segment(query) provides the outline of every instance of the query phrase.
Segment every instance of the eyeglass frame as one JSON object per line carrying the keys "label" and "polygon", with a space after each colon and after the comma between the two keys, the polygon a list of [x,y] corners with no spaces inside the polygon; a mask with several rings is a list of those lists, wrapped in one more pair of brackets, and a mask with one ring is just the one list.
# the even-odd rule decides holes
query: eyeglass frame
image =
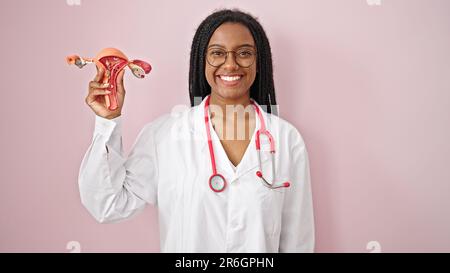
{"label": "eyeglass frame", "polygon": [[[231,50],[227,51],[221,48],[208,48],[206,51],[205,55],[206,62],[210,65],[214,67],[219,67],[226,63],[228,57],[228,53],[232,52],[235,58],[235,62],[239,67],[244,68],[248,68],[252,66],[255,62],[257,57],[257,51],[255,47],[253,46],[247,46],[247,45],[241,48],[250,47],[249,48],[251,47],[255,54],[254,54],[255,56],[253,62],[248,66],[242,66],[237,62],[237,58],[236,57],[237,51],[235,51]],[[212,65],[208,60],[208,53],[211,49],[215,49],[224,51],[226,54],[226,56],[224,62],[219,65]],[[239,50],[242,48],[237,49]]]}

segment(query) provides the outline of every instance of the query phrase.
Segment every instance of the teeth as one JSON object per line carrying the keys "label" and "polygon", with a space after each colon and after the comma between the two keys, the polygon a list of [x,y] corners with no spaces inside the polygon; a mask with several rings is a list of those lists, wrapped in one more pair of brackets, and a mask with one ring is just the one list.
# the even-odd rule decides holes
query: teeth
{"label": "teeth", "polygon": [[240,76],[235,76],[231,77],[227,76],[220,76],[221,79],[227,81],[235,81],[240,79],[242,77]]}

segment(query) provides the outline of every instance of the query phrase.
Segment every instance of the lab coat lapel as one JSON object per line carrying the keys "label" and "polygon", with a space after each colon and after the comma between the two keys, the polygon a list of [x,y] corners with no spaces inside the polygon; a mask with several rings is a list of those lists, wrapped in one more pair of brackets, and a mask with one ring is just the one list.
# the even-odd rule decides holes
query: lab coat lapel
{"label": "lab coat lapel", "polygon": [[[208,168],[212,175],[213,171],[212,171],[210,154],[209,151],[205,123],[204,107],[207,96],[202,101],[196,108],[194,114],[194,127],[195,137],[197,141],[200,141],[200,148],[204,156],[208,158],[208,165],[204,167]],[[216,163],[216,168],[218,173],[224,176],[227,181],[233,180],[235,175],[230,162],[225,152],[219,139],[210,122],[209,124],[209,128],[213,145],[214,154]]]}
{"label": "lab coat lapel", "polygon": [[[234,179],[235,174],[233,169],[231,165],[232,164],[227,155],[222,145],[219,137],[212,126],[210,122],[209,125],[209,129],[211,133],[211,135],[216,163],[217,172],[225,176],[225,174],[228,181]],[[209,154],[209,149],[208,152]]]}
{"label": "lab coat lapel", "polygon": [[193,120],[192,122],[193,126],[192,131],[195,141],[198,142],[199,147],[202,152],[202,154],[206,148],[207,150],[207,138],[205,129],[204,108],[205,98],[200,104],[194,107]]}
{"label": "lab coat lapel", "polygon": [[[256,173],[260,168],[258,158],[258,152],[256,149],[256,132],[261,128],[261,122],[256,114],[256,122],[255,129],[248,147],[240,163],[237,168],[237,172],[235,178],[238,179],[249,172],[254,172],[256,177]],[[261,150],[260,154],[261,158],[261,166],[262,168],[270,158],[270,153],[264,150],[268,147],[264,141],[266,139],[261,139]],[[259,104],[255,102],[256,106],[259,108],[267,128],[268,128],[268,122],[267,115],[259,105]]]}

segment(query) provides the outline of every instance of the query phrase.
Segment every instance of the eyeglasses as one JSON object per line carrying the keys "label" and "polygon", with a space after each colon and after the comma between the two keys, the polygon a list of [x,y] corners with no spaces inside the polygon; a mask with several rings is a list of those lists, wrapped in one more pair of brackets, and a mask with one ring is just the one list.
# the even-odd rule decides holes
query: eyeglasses
{"label": "eyeglasses", "polygon": [[239,66],[243,68],[247,68],[251,66],[254,62],[256,58],[256,49],[245,48],[239,49],[236,51],[226,51],[222,49],[216,48],[211,48],[207,50],[206,57],[207,62],[212,66],[217,67],[221,66],[225,63],[229,53],[234,53],[236,62]]}

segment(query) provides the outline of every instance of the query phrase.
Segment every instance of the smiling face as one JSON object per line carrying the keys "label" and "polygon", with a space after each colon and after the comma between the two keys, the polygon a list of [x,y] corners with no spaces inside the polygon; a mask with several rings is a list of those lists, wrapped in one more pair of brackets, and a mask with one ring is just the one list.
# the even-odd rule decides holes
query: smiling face
{"label": "smiling face", "polygon": [[[245,59],[249,52],[256,52],[256,46],[252,35],[247,27],[241,24],[228,22],[219,26],[212,35],[207,48],[208,52],[214,51],[214,48],[218,50],[212,54],[217,55],[220,50],[225,51],[232,51],[243,53],[239,54],[228,53],[225,63],[218,67],[213,66],[205,60],[205,76],[210,87],[212,95],[218,96],[225,100],[238,100],[243,97],[249,97],[249,90],[255,79],[256,75],[257,59],[249,67],[245,68],[238,65],[236,61],[237,55]],[[238,61],[242,64],[244,62]]]}

